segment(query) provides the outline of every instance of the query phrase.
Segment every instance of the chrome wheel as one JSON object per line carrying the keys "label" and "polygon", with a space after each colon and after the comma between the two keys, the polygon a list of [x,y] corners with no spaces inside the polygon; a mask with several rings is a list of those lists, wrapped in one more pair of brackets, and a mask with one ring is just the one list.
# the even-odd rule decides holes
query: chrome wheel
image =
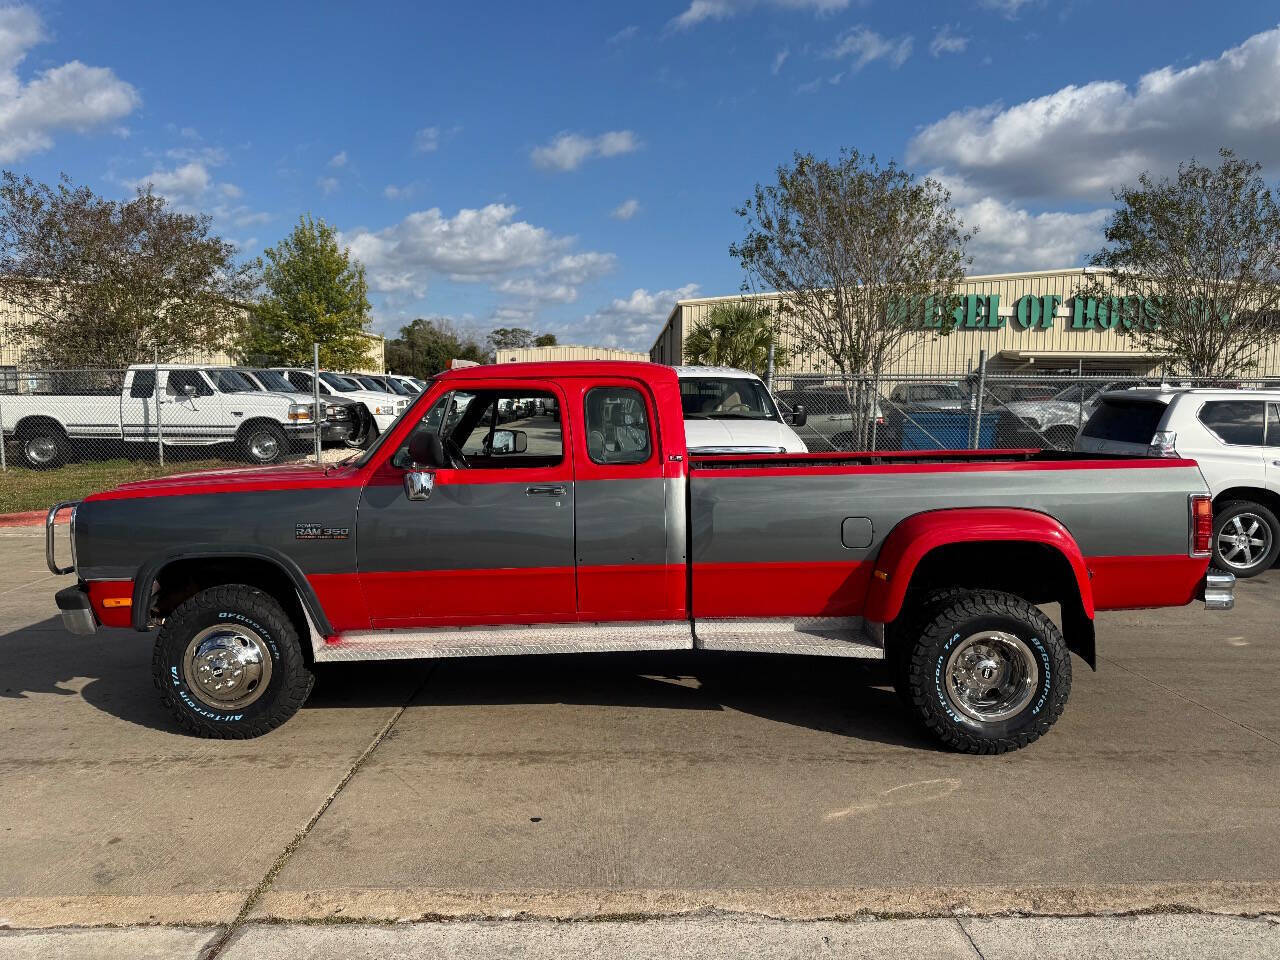
{"label": "chrome wheel", "polygon": [[1017,715],[1031,702],[1039,683],[1039,669],[1032,650],[1015,634],[991,630],[973,634],[959,643],[948,657],[944,672],[946,698],[958,712],[973,720],[986,723],[1002,721]]}
{"label": "chrome wheel", "polygon": [[23,454],[29,462],[38,465],[46,465],[52,463],[58,454],[58,443],[55,438],[47,436],[39,436],[28,439],[23,446]]}
{"label": "chrome wheel", "polygon": [[1224,524],[1217,536],[1217,551],[1220,559],[1228,567],[1235,570],[1250,568],[1269,554],[1272,546],[1272,533],[1269,525],[1262,517],[1250,512],[1243,512],[1233,517]]}
{"label": "chrome wheel", "polygon": [[253,459],[262,462],[270,462],[276,459],[279,454],[280,446],[278,439],[268,431],[252,434],[248,446],[249,452]]}
{"label": "chrome wheel", "polygon": [[188,644],[184,656],[184,675],[192,693],[206,705],[218,710],[231,710],[245,707],[257,700],[265,691],[271,679],[272,661],[265,642],[255,631],[239,625],[219,624],[198,632]]}

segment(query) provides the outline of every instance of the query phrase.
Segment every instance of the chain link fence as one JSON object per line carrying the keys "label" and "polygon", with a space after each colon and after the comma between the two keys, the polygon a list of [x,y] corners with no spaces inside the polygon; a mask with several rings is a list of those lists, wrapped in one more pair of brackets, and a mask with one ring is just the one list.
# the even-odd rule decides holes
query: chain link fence
{"label": "chain link fence", "polygon": [[123,368],[105,368],[91,363],[43,367],[14,364],[0,366],[0,513],[47,508],[53,501],[73,498],[126,481],[202,469],[254,466],[293,461],[337,461],[368,445],[408,406],[419,387],[403,378],[321,371],[315,361],[305,367],[285,368],[210,362],[178,363],[159,360]]}
{"label": "chain link fence", "polygon": [[797,409],[804,408],[803,424],[793,427],[811,451],[996,449],[1071,449],[1105,392],[1142,386],[1275,387],[1274,383],[1211,380],[1203,378],[1082,373],[1060,374],[992,373],[981,363],[976,370],[928,375],[895,374],[878,377],[844,378],[829,375],[775,374],[771,385],[785,416],[791,419]]}

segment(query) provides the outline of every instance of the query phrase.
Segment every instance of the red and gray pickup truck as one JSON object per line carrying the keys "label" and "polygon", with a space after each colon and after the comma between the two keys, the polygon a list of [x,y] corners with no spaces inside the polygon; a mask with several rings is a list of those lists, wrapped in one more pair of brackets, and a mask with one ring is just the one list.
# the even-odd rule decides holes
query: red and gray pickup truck
{"label": "red and gray pickup truck", "polygon": [[[154,680],[182,728],[209,737],[253,737],[279,726],[302,706],[313,685],[313,665],[344,661],[572,652],[710,650],[884,659],[902,698],[927,729],[952,749],[988,754],[1023,747],[1050,729],[1069,697],[1072,652],[1094,665],[1094,617],[1099,611],[1203,603],[1219,610],[1232,606],[1233,577],[1207,572],[1213,505],[1194,461],[1087,455],[1027,450],[690,456],[686,448],[679,383],[672,368],[634,362],[567,362],[470,367],[441,374],[371,449],[345,463],[228,470],[134,482],[49,511],[48,560],[55,572],[79,575],[56,599],[68,629],[83,633],[107,627],[159,628],[153,660]],[[70,508],[71,566],[58,567],[54,521]],[[1061,628],[1039,609],[1057,603]]]}

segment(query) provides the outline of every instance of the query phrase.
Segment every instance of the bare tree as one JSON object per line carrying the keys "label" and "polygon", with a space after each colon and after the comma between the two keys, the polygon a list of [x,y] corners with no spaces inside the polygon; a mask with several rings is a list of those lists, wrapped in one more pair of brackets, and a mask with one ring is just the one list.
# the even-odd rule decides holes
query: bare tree
{"label": "bare tree", "polygon": [[0,295],[18,308],[20,316],[10,324],[8,335],[21,347],[25,360],[45,366],[123,366],[161,354],[162,359],[177,356],[196,346],[225,346],[243,322],[242,304],[254,288],[249,268],[236,264],[234,248],[210,231],[210,217],[177,212],[147,189],[126,203],[103,199],[86,187],[76,187],[65,177],[53,187],[6,171],[0,184]]}
{"label": "bare tree", "polygon": [[1114,195],[1119,205],[1106,230],[1107,245],[1093,257],[1093,264],[1106,269],[1097,282],[1084,289],[1081,295],[1099,297],[1107,322],[1191,375],[1233,378],[1257,365],[1264,349],[1280,338],[1280,211],[1275,194],[1260,177],[1260,167],[1223,148],[1219,166],[1212,168],[1193,161],[1180,165],[1176,178],[1153,181],[1147,173],[1140,175],[1137,187],[1125,187]]}
{"label": "bare tree", "polygon": [[746,288],[775,290],[784,294],[779,311],[803,345],[818,348],[845,378],[858,446],[867,446],[875,403],[872,389],[856,378],[881,374],[907,350],[922,329],[950,331],[949,313],[967,263],[964,247],[969,238],[942,185],[930,178],[919,180],[892,162],[882,167],[873,156],[846,149],[834,163],[797,153],[791,166],[779,166],[775,184],[757,185],[751,199],[737,211],[746,224],[746,237],[729,248],[747,273]]}

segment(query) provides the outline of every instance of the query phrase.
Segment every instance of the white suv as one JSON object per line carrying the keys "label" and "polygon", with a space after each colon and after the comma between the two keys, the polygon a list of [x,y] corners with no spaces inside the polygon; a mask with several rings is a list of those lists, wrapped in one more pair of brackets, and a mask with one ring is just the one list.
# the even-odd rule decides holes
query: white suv
{"label": "white suv", "polygon": [[1280,549],[1280,390],[1138,388],[1105,393],[1076,441],[1075,449],[1084,452],[1135,454],[1192,459],[1197,462],[1214,498],[1213,564],[1239,577],[1252,577],[1272,567]]}

